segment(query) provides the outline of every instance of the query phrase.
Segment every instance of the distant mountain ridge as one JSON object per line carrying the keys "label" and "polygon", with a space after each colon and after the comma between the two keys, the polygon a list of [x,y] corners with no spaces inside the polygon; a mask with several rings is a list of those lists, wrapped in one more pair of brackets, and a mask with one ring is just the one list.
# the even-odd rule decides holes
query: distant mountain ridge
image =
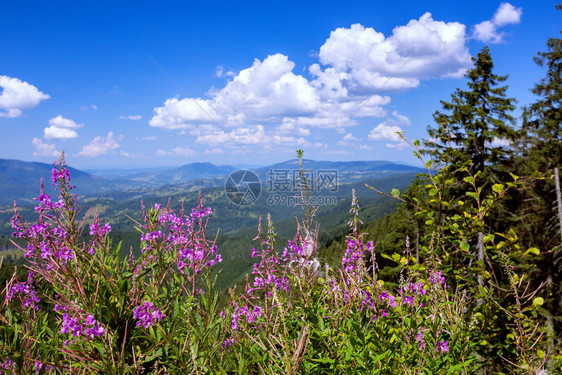
{"label": "distant mountain ridge", "polygon": [[[216,186],[224,186],[224,181],[229,174],[238,169],[229,165],[218,166],[207,162],[196,162],[173,168],[162,170],[148,170],[130,169],[131,173],[127,173],[128,169],[109,169],[100,176],[69,167],[72,181],[77,187],[76,193],[88,196],[93,195],[97,196],[115,192],[137,191],[142,192],[148,189],[157,189],[164,186],[173,187],[173,190],[190,190]],[[51,176],[52,164],[36,162],[28,162],[11,159],[0,159],[0,205],[10,204],[15,200],[22,203],[30,203],[34,197],[38,196],[40,179],[43,178],[47,194],[54,195],[55,191],[51,184]],[[398,163],[386,161],[359,161],[341,162],[304,160],[305,170],[322,171],[331,171],[337,173],[337,184],[355,183],[370,178],[376,178],[405,173],[421,173],[422,169]],[[286,171],[291,176],[298,172],[299,166],[298,158],[269,166],[253,169],[264,185],[271,176],[271,172]]]}

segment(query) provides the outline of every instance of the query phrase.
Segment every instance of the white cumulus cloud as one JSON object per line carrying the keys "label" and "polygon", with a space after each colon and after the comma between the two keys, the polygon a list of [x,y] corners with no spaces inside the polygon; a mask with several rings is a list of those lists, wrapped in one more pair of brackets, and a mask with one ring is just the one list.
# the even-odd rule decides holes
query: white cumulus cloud
{"label": "white cumulus cloud", "polygon": [[78,124],[72,120],[64,118],[60,115],[57,116],[49,120],[49,125],[61,128],[77,129],[81,128],[84,124]]}
{"label": "white cumulus cloud", "polygon": [[155,116],[148,122],[152,126],[167,129],[191,129],[194,124],[209,123],[217,121],[227,126],[240,126],[248,122],[274,121],[287,116],[311,116],[320,109],[320,102],[315,90],[305,78],[292,72],[295,64],[288,60],[287,56],[277,54],[268,57],[262,61],[256,59],[251,67],[243,70],[230,81],[221,90],[210,92],[211,99],[187,98],[180,100],[173,98],[166,100],[163,107],[154,108]]}
{"label": "white cumulus cloud", "polygon": [[399,124],[404,125],[412,125],[411,121],[407,116],[399,114],[397,111],[393,111],[392,114],[398,121]]}
{"label": "white cumulus cloud", "polygon": [[35,107],[42,101],[50,98],[50,96],[38,90],[35,86],[16,78],[0,75],[0,117],[16,118],[22,115],[22,110]]}
{"label": "white cumulus cloud", "polygon": [[400,141],[401,139],[397,132],[401,132],[403,131],[399,126],[390,124],[391,125],[382,122],[370,131],[369,136],[368,134],[368,139],[373,140],[385,140]]}
{"label": "white cumulus cloud", "polygon": [[65,118],[59,115],[49,120],[49,124],[50,126],[44,129],[44,134],[45,138],[50,139],[68,139],[77,138],[78,134],[75,130],[83,127],[83,124],[78,124],[74,121],[70,119]]}
{"label": "white cumulus cloud", "polygon": [[88,157],[95,157],[113,152],[119,148],[119,144],[117,140],[114,136],[113,132],[109,132],[107,137],[98,136],[93,139],[91,143],[83,147],[83,149],[77,155]]}
{"label": "white cumulus cloud", "polygon": [[381,33],[357,23],[348,28],[339,28],[332,32],[328,39],[320,49],[319,56],[321,63],[331,67],[317,78],[338,92],[344,87],[349,91],[370,92],[382,87],[387,90],[413,88],[418,86],[421,79],[436,76],[462,76],[471,63],[470,56],[465,41],[465,25],[455,22],[435,21],[430,13],[426,13],[417,20],[410,20],[407,25],[395,27],[391,35],[386,37]]}
{"label": "white cumulus cloud", "polygon": [[[300,145],[309,144],[307,137],[317,136],[324,129],[336,129],[360,124],[360,118],[371,117],[381,118],[388,115],[384,107],[392,101],[388,95],[378,95],[380,89],[387,92],[415,88],[425,79],[452,77],[460,78],[472,64],[466,43],[466,26],[460,23],[434,20],[429,12],[398,27],[387,36],[369,27],[358,24],[333,30],[317,54],[318,62],[304,68],[302,74],[295,73],[296,65],[289,57],[279,53],[268,56],[262,60],[256,58],[248,68],[235,72],[220,66],[216,68],[215,76],[226,78],[224,86],[210,89],[204,97],[175,97],[166,99],[161,106],[156,107],[148,125],[162,129],[179,131],[180,135],[188,134],[195,137],[198,143],[208,145],[210,150],[218,145],[235,148],[239,145],[263,145],[267,147],[293,142]],[[412,125],[409,118],[394,111],[386,126]],[[379,137],[380,133],[372,132],[371,137]]]}
{"label": "white cumulus cloud", "polygon": [[66,128],[60,128],[55,126],[51,126],[44,129],[44,137],[47,139],[71,139],[76,138],[80,135],[74,130]]}
{"label": "white cumulus cloud", "polygon": [[520,23],[522,12],[522,8],[515,7],[509,3],[502,3],[496,11],[492,20],[484,21],[474,26],[473,33],[473,38],[486,43],[502,43],[506,34],[502,32],[498,32],[497,28],[510,24],[516,24]]}
{"label": "white cumulus cloud", "polygon": [[40,138],[33,138],[32,140],[32,144],[35,148],[35,151],[33,153],[34,156],[38,156],[59,157],[61,152],[55,149],[55,145],[53,144],[44,143]]}
{"label": "white cumulus cloud", "polygon": [[135,120],[139,120],[143,117],[140,115],[129,115],[125,116],[121,116],[119,117],[120,119]]}
{"label": "white cumulus cloud", "polygon": [[493,18],[493,22],[498,26],[503,26],[509,24],[515,24],[519,23],[521,18],[522,12],[522,8],[517,8],[509,3],[501,3],[500,7],[497,10]]}

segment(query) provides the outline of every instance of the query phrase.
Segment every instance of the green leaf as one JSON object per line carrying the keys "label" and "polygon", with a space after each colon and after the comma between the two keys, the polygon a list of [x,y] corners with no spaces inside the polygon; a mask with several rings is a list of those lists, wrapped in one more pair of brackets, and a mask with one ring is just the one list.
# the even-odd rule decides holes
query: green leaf
{"label": "green leaf", "polygon": [[400,194],[400,191],[398,189],[394,188],[391,192],[391,196],[395,198],[398,198]]}
{"label": "green leaf", "polygon": [[495,235],[493,234],[485,234],[483,239],[485,244],[486,243],[487,243],[494,240],[495,239]]}
{"label": "green leaf", "polygon": [[543,351],[539,349],[538,351],[537,349],[537,355],[540,359],[544,358],[545,354],[544,351]]}
{"label": "green leaf", "polygon": [[470,247],[468,243],[463,241],[461,241],[459,245],[462,250],[467,251],[468,251]]}
{"label": "green leaf", "polygon": [[533,299],[533,305],[536,306],[542,306],[544,303],[544,298],[540,297],[537,297]]}
{"label": "green leaf", "polygon": [[504,185],[502,184],[495,184],[492,186],[492,190],[497,193],[498,193],[498,194],[502,192],[504,188]]}
{"label": "green leaf", "polygon": [[530,248],[523,254],[526,255],[530,253],[538,256],[539,254],[540,256],[540,250],[538,248],[532,247]]}
{"label": "green leaf", "polygon": [[474,192],[469,192],[471,191],[465,193],[465,194],[470,197],[474,198],[476,200],[480,199],[479,198],[479,197],[478,193]]}

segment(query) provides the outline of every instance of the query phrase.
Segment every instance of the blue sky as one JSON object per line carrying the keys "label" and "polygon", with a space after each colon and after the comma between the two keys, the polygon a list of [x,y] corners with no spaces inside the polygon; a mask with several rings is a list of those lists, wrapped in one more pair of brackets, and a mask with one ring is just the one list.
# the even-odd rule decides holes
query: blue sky
{"label": "blue sky", "polygon": [[545,74],[531,59],[544,48],[547,38],[560,36],[562,13],[554,10],[555,1],[470,2],[416,1],[378,2],[373,0],[348,2],[325,1],[241,2],[80,2],[6,1],[0,7],[0,157],[51,163],[63,149],[70,165],[80,168],[99,168],[171,166],[201,161],[225,164],[263,165],[293,158],[297,148],[303,148],[305,157],[320,160],[387,160],[416,163],[411,151],[394,134],[401,129],[409,139],[424,138],[433,114],[457,87],[465,88],[464,71],[471,66],[470,58],[486,45],[490,47],[497,74],[508,74],[508,95],[517,98],[519,107],[534,101],[529,89]]}

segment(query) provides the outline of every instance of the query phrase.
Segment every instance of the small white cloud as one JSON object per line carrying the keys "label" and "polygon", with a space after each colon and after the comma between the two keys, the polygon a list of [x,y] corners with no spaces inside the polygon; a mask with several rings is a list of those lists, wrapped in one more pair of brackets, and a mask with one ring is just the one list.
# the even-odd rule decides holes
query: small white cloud
{"label": "small white cloud", "polygon": [[20,80],[16,78],[0,75],[0,117],[15,118],[22,115],[22,110],[35,107],[42,101],[50,98],[50,96],[41,92],[34,86],[26,82]]}
{"label": "small white cloud", "polygon": [[35,148],[35,152],[34,150],[33,154],[35,156],[59,157],[60,156],[60,152],[55,149],[55,145],[53,144],[44,143],[40,138],[33,138],[32,140],[32,144]]}
{"label": "small white cloud", "polygon": [[399,126],[395,125],[387,125],[384,121],[370,131],[368,138],[370,140],[385,140],[400,141],[401,139],[397,132],[401,132],[403,131]]}
{"label": "small white cloud", "polygon": [[389,148],[401,150],[407,148],[409,145],[405,142],[403,141],[401,142],[393,144],[391,143],[386,143],[386,147]]}
{"label": "small white cloud", "polygon": [[50,126],[44,129],[44,134],[45,138],[50,139],[69,139],[78,138],[78,133],[74,130],[83,127],[83,124],[78,124],[72,120],[65,118],[59,115],[49,120],[49,124]]}
{"label": "small white cloud", "polygon": [[49,120],[49,125],[60,128],[77,129],[83,127],[83,124],[78,124],[72,120],[64,118],[60,115],[57,116]]}
{"label": "small white cloud", "polygon": [[474,38],[483,42],[487,42],[498,43],[502,40],[502,36],[497,34],[496,30],[496,26],[490,21],[484,21],[474,26],[473,35]]}
{"label": "small white cloud", "polygon": [[44,129],[44,137],[47,139],[73,139],[78,137],[78,133],[74,130],[66,128],[60,128],[55,126],[51,126]]}
{"label": "small white cloud", "polygon": [[127,116],[119,116],[120,119],[135,120],[139,120],[143,117],[140,115],[129,115]]}
{"label": "small white cloud", "polygon": [[220,78],[231,77],[235,77],[236,75],[236,73],[235,72],[231,70],[227,70],[225,67],[221,66],[217,66],[215,70],[215,73],[216,77]]}
{"label": "small white cloud", "polygon": [[502,3],[496,11],[492,20],[484,21],[474,26],[473,33],[473,38],[486,43],[502,43],[503,39],[506,34],[502,32],[498,32],[497,28],[510,24],[516,24],[520,23],[522,12],[522,8],[517,8],[508,3]]}
{"label": "small white cloud", "polygon": [[492,22],[498,26],[503,26],[509,24],[516,24],[520,23],[521,18],[522,14],[522,8],[517,8],[509,3],[501,3],[500,7],[497,10],[493,18]]}
{"label": "small white cloud", "polygon": [[95,105],[91,105],[89,106],[82,106],[79,108],[83,111],[93,110],[94,111],[98,110],[98,107]]}
{"label": "small white cloud", "polygon": [[208,149],[204,151],[204,154],[212,154],[210,155],[221,154],[225,152],[221,149],[219,148],[215,148],[213,149]]}
{"label": "small white cloud", "polygon": [[412,124],[410,119],[407,116],[399,114],[396,110],[392,112],[392,115],[397,119],[399,124],[403,125],[407,125],[409,126]]}
{"label": "small white cloud", "polygon": [[351,134],[353,133],[347,133],[342,139],[342,141],[357,141],[358,139]]}
{"label": "small white cloud", "polygon": [[373,147],[366,145],[359,145],[359,150],[372,151],[373,151]]}
{"label": "small white cloud", "polygon": [[188,157],[192,156],[196,154],[196,151],[193,150],[188,147],[176,147],[169,151],[160,150],[162,149],[157,150],[156,155],[159,156],[171,156]]}
{"label": "small white cloud", "polygon": [[140,138],[141,140],[150,141],[156,140],[156,136],[145,136],[147,137],[142,137]]}
{"label": "small white cloud", "polygon": [[92,142],[88,145],[84,146],[82,150],[77,155],[88,157],[95,157],[113,152],[114,151],[119,148],[119,144],[115,138],[113,132],[109,132],[107,137],[98,136],[94,138]]}

